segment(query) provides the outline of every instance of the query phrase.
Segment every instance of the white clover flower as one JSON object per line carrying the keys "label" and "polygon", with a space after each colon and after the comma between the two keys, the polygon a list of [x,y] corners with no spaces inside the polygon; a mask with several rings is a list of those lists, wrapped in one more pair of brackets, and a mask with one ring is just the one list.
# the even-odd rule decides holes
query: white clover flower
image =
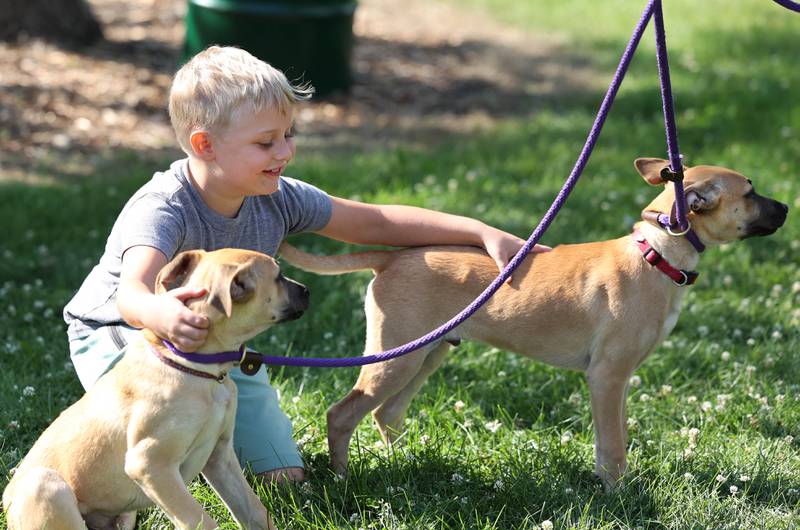
{"label": "white clover flower", "polygon": [[549,519],[544,521],[540,524],[541,529],[544,530],[552,530],[554,527],[553,523]]}
{"label": "white clover flower", "polygon": [[568,402],[573,405],[579,405],[582,401],[582,397],[581,393],[577,392],[573,392],[568,399]]}
{"label": "white clover flower", "polygon": [[665,384],[661,386],[660,393],[663,395],[667,395],[671,393],[673,389],[674,388],[670,385]]}
{"label": "white clover flower", "polygon": [[26,386],[23,390],[22,392],[23,396],[28,397],[34,396],[36,392],[35,393],[35,388],[31,386]]}
{"label": "white clover flower", "polygon": [[638,422],[636,418],[630,417],[628,417],[626,421],[627,425],[628,428],[632,430],[638,427]]}
{"label": "white clover flower", "polygon": [[34,315],[31,313],[27,313],[23,316],[23,320],[27,323],[32,323],[34,320]]}
{"label": "white clover flower", "polygon": [[723,351],[721,355],[721,359],[726,362],[730,360],[731,355],[729,351]]}
{"label": "white clover flower", "polygon": [[782,337],[782,333],[778,330],[776,330],[772,332],[771,337],[774,340],[780,340]]}
{"label": "white clover flower", "polygon": [[463,401],[459,400],[454,404],[454,409],[456,412],[460,412],[465,408],[465,404]]}
{"label": "white clover flower", "polygon": [[12,420],[7,424],[7,428],[10,430],[15,430],[19,429],[20,425],[20,423],[16,420]]}
{"label": "white clover flower", "polygon": [[733,280],[732,276],[728,275],[727,275],[723,277],[723,285],[727,287],[729,287],[733,284]]}
{"label": "white clover flower", "polygon": [[35,300],[33,304],[34,309],[38,309],[37,310],[44,308],[46,304],[45,303],[43,300]]}
{"label": "white clover flower", "polygon": [[739,480],[742,482],[746,482],[751,480],[751,478],[749,475],[743,474],[741,476],[740,474]]}
{"label": "white clover flower", "polygon": [[646,393],[642,393],[639,398],[641,402],[647,402],[651,400],[651,396],[650,395]]}
{"label": "white clover flower", "polygon": [[687,403],[692,404],[696,402],[697,401],[697,397],[693,395],[691,395],[687,397]]}
{"label": "white clover flower", "polygon": [[460,484],[464,482],[464,480],[463,476],[457,473],[453,473],[451,477],[451,482],[454,484]]}
{"label": "white clover flower", "polygon": [[568,495],[572,495],[574,492],[573,488],[569,487],[568,487],[563,491]]}
{"label": "white clover flower", "polygon": [[745,369],[745,370],[748,375],[752,375],[756,370],[756,367],[752,365],[747,365]]}
{"label": "white clover flower", "polygon": [[701,405],[701,410],[704,412],[709,412],[713,407],[712,403],[708,401],[704,401]]}
{"label": "white clover flower", "polygon": [[789,444],[790,446],[794,441],[794,437],[791,435],[787,435],[784,439],[785,443]]}
{"label": "white clover flower", "polygon": [[497,375],[499,378],[503,378],[507,376],[507,374],[506,372],[501,370],[501,371],[498,372]]}
{"label": "white clover flower", "polygon": [[501,490],[504,486],[504,482],[501,480],[499,479],[495,481],[493,486],[495,490]]}
{"label": "white clover flower", "polygon": [[463,423],[463,427],[465,428],[469,428],[473,426],[473,424],[472,420],[468,419],[466,419]]}
{"label": "white clover flower", "polygon": [[716,477],[716,481],[720,483],[724,482],[726,481],[726,477],[721,474],[718,474]]}
{"label": "white clover flower", "polygon": [[637,375],[633,375],[629,380],[629,382],[630,386],[635,387],[640,387],[642,383],[641,377]]}
{"label": "white clover flower", "polygon": [[494,420],[484,424],[484,427],[488,430],[493,433],[495,433],[499,430],[502,425],[502,423],[498,420]]}
{"label": "white clover flower", "polygon": [[684,449],[683,454],[683,458],[687,460],[693,458],[694,454],[693,448],[692,447],[688,447]]}
{"label": "white clover flower", "polygon": [[751,337],[747,339],[746,344],[751,347],[755,345],[756,343],[755,339]]}
{"label": "white clover flower", "polygon": [[323,334],[323,338],[326,340],[331,340],[334,336],[333,332],[328,331]]}
{"label": "white clover flower", "polygon": [[734,338],[741,338],[741,337],[743,334],[743,332],[739,329],[734,329],[732,335],[733,333]]}
{"label": "white clover flower", "polygon": [[729,489],[729,490],[732,495],[736,495],[738,491],[738,487],[734,485],[731,485]]}
{"label": "white clover flower", "polygon": [[566,431],[561,435],[560,440],[560,444],[564,445],[568,443],[573,439],[573,435],[570,431]]}
{"label": "white clover flower", "polygon": [[359,519],[360,521],[360,515],[357,513],[352,513],[349,519],[350,523],[356,523]]}
{"label": "white clover flower", "polygon": [[292,403],[296,404],[300,402],[301,399],[299,395],[294,395],[292,399]]}
{"label": "white clover flower", "polygon": [[698,334],[702,336],[706,336],[709,332],[709,330],[708,326],[704,325],[702,325],[698,327]]}
{"label": "white clover flower", "polygon": [[426,445],[430,440],[430,436],[428,435],[422,435],[419,439],[420,444],[422,445]]}
{"label": "white clover flower", "polygon": [[43,317],[46,319],[50,319],[51,318],[55,315],[55,311],[51,308],[47,307],[43,313]]}
{"label": "white clover flower", "polygon": [[688,481],[691,481],[695,479],[694,475],[688,472],[684,474],[684,479]]}

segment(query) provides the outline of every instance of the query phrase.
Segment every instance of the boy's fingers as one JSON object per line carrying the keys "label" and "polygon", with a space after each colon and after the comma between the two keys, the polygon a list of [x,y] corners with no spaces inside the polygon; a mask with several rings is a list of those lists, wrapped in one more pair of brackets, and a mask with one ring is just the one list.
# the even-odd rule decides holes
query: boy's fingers
{"label": "boy's fingers", "polygon": [[553,250],[551,246],[536,244],[532,250],[533,253],[542,253],[549,252]]}
{"label": "boy's fingers", "polygon": [[184,286],[186,287],[180,287],[173,290],[169,291],[169,294],[173,296],[177,299],[184,303],[188,300],[204,296],[207,292],[206,288],[202,287]]}

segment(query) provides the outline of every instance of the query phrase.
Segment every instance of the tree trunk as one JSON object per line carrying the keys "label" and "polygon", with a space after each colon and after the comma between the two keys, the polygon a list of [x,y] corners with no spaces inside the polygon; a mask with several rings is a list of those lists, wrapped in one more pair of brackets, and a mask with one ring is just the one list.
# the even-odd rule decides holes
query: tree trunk
{"label": "tree trunk", "polygon": [[0,41],[17,41],[26,37],[39,38],[60,44],[73,45],[88,45],[103,37],[102,29],[86,0],[0,0]]}

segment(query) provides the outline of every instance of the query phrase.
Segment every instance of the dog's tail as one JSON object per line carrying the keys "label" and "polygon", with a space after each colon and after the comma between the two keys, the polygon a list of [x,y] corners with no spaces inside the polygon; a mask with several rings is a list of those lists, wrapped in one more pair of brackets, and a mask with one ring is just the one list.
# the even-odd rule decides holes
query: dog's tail
{"label": "dog's tail", "polygon": [[378,250],[347,254],[325,256],[310,254],[291,245],[284,241],[281,245],[278,252],[283,259],[290,264],[303,270],[323,275],[335,275],[369,269],[378,272],[384,269],[391,260],[393,251]]}

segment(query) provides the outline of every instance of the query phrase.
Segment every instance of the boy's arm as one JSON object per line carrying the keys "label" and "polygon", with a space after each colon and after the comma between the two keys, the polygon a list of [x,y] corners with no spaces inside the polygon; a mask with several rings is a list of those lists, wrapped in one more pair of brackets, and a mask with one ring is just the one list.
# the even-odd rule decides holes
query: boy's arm
{"label": "boy's arm", "polygon": [[[415,207],[396,205],[375,205],[331,197],[333,204],[332,216],[328,224],[318,233],[327,237],[351,243],[397,246],[451,245],[470,245],[484,248],[502,270],[524,244],[524,240],[474,219]],[[545,252],[551,249],[547,246],[537,245],[533,252]]]}
{"label": "boy's arm", "polygon": [[205,341],[208,331],[208,319],[191,311],[184,305],[187,300],[205,295],[205,289],[185,286],[158,295],[154,294],[155,281],[158,273],[169,260],[159,249],[147,246],[133,246],[123,254],[121,275],[117,298],[117,307],[125,321],[133,327],[150,329],[160,336],[169,339],[175,346],[184,351],[194,351]]}

